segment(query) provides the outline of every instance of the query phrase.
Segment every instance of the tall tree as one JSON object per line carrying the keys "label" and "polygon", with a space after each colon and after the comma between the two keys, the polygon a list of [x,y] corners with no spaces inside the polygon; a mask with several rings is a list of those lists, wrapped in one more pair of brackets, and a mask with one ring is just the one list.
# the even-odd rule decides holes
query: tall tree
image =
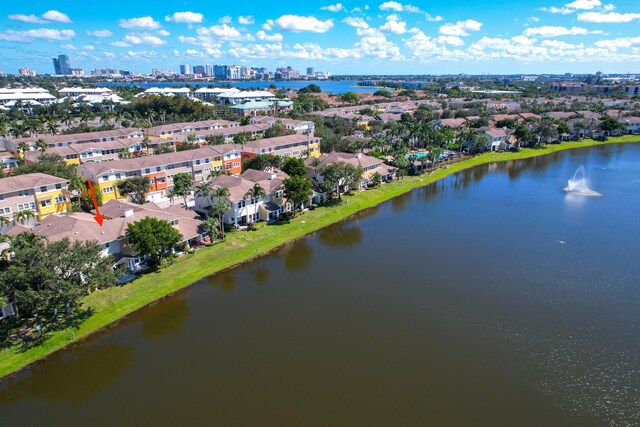
{"label": "tall tree", "polygon": [[283,181],[284,189],[284,197],[293,204],[294,211],[299,208],[302,209],[308,202],[313,193],[312,187],[312,183],[310,179],[302,176],[297,175],[286,179]]}
{"label": "tall tree", "polygon": [[183,237],[178,230],[171,226],[170,222],[152,217],[147,217],[141,220],[128,224],[126,232],[127,239],[140,254],[148,257],[150,266],[158,266],[162,260],[170,254]]}
{"label": "tall tree", "polygon": [[174,186],[173,188],[174,194],[178,196],[183,198],[184,204],[186,208],[187,202],[186,198],[190,193],[191,187],[193,183],[193,179],[190,173],[184,172],[183,173],[179,173],[173,176],[173,182]]}
{"label": "tall tree", "polygon": [[288,157],[284,159],[282,166],[282,170],[286,173],[291,176],[304,176],[307,174],[307,170],[303,160],[298,158],[292,157]]}
{"label": "tall tree", "polygon": [[123,196],[129,196],[132,202],[139,204],[143,204],[145,200],[145,196],[149,191],[151,187],[150,177],[145,176],[143,177],[133,177],[120,181],[116,184],[118,192]]}

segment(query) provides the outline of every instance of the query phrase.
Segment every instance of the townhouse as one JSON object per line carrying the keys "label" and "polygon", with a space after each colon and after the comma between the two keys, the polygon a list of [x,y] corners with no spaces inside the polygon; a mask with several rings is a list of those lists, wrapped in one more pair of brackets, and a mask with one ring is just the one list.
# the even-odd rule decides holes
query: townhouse
{"label": "townhouse", "polygon": [[242,146],[238,144],[221,144],[223,145],[210,146],[211,150],[217,153],[213,158],[212,167],[215,172],[223,171],[228,174],[237,175],[242,173]]}
{"label": "townhouse", "polygon": [[176,134],[191,133],[201,131],[219,129],[236,127],[240,125],[238,122],[223,120],[204,120],[206,121],[176,123],[156,126],[147,129],[147,135],[152,136],[156,136],[162,138],[168,138]]}
{"label": "townhouse", "polygon": [[226,142],[231,142],[238,133],[250,133],[252,140],[264,134],[264,131],[269,127],[265,125],[250,124],[243,126],[238,126],[227,128],[222,128],[206,130],[195,130],[190,133],[174,134],[172,137],[178,144],[187,141],[190,135],[195,135],[197,143],[204,144],[206,141],[206,137],[212,135],[222,135]]}
{"label": "townhouse", "polygon": [[[213,178],[209,183],[212,192],[219,188],[226,188],[229,192],[229,196],[224,199],[231,204],[230,208],[223,216],[224,224],[243,225],[261,220],[270,221],[277,220],[283,212],[289,212],[293,206],[284,199],[284,188],[283,181],[290,176],[283,172],[271,173],[249,169],[239,176],[221,175]],[[207,214],[216,197],[196,195],[194,210]],[[265,190],[266,197],[251,197],[250,192],[257,184]]]}
{"label": "townhouse", "polygon": [[74,144],[104,142],[127,138],[139,138],[144,137],[144,133],[142,129],[128,128],[122,128],[113,130],[105,131],[71,134],[49,135],[42,135],[25,138],[5,138],[5,142],[7,149],[14,151],[18,151],[18,145],[22,142],[26,142],[34,149],[35,143],[38,139],[42,139],[49,144],[50,147],[59,147]]}
{"label": "townhouse", "polygon": [[111,200],[120,198],[116,183],[130,177],[149,177],[151,184],[151,188],[147,195],[147,200],[156,201],[166,198],[169,190],[173,187],[173,176],[179,173],[189,173],[196,183],[202,181],[208,177],[213,169],[214,158],[219,157],[220,165],[222,161],[222,155],[210,147],[206,146],[198,149],[127,159],[98,163],[83,163],[78,168],[78,173],[84,178],[92,181],[95,188],[102,193],[103,203]]}
{"label": "townhouse", "polygon": [[[389,182],[397,175],[397,168],[387,165],[381,160],[375,157],[369,156],[360,152],[354,153],[333,152],[322,156],[316,161],[312,158],[305,159],[305,165],[307,169],[307,176],[320,185],[324,180],[321,172],[322,168],[328,165],[341,162],[362,168],[363,172],[362,178],[359,184],[359,190],[366,189],[369,184],[373,181],[374,174],[379,174],[382,182]],[[344,187],[342,182],[340,191],[345,191],[349,189]]]}
{"label": "townhouse", "polygon": [[626,133],[631,134],[635,134],[640,133],[640,117],[625,117],[621,119],[620,118],[620,122],[624,127],[625,134]]}
{"label": "townhouse", "polygon": [[293,134],[279,137],[260,139],[246,143],[243,147],[243,159],[250,158],[260,154],[270,154],[285,157],[294,157],[303,158],[308,156],[315,157],[320,157],[320,142],[321,138],[311,135]]}
{"label": "townhouse", "polygon": [[489,143],[490,151],[494,151],[505,150],[511,147],[511,142],[510,138],[513,133],[513,130],[506,128],[486,128],[481,131],[481,135],[486,137],[489,139]]}
{"label": "townhouse", "polygon": [[71,208],[68,187],[69,182],[63,178],[41,173],[34,173],[0,178],[0,215],[13,221],[15,213],[27,210],[33,211],[38,221],[51,214],[68,212]]}
{"label": "townhouse", "polygon": [[7,173],[18,166],[18,160],[16,156],[10,152],[4,151],[6,152],[0,152],[0,172]]}
{"label": "townhouse", "polygon": [[[68,164],[78,164],[83,163],[119,160],[124,150],[134,156],[145,155],[151,153],[160,146],[169,146],[173,152],[175,149],[175,143],[170,140],[154,137],[136,138],[125,138],[96,142],[72,143],[68,145],[50,147],[46,150],[46,154],[52,154],[60,156]],[[25,159],[27,163],[37,163],[42,152],[36,151],[30,151],[25,153]]]}
{"label": "townhouse", "polygon": [[250,124],[259,125],[265,125],[269,127],[273,127],[276,123],[280,122],[284,129],[296,132],[297,133],[313,133],[315,128],[315,124],[311,121],[306,121],[296,120],[285,118],[279,118],[271,116],[256,116],[251,118],[249,122]]}
{"label": "townhouse", "polygon": [[46,238],[50,243],[67,238],[73,241],[93,241],[102,247],[102,256],[113,256],[114,267],[122,265],[129,271],[138,271],[144,262],[143,258],[127,241],[126,232],[128,224],[150,217],[167,221],[182,234],[182,242],[191,246],[201,244],[206,237],[206,233],[201,228],[201,221],[195,212],[180,206],[171,206],[167,208],[162,208],[152,202],[140,205],[113,200],[102,206],[101,212],[106,216],[101,228],[96,224],[92,214],[82,212],[64,215],[54,214],[43,219],[37,226],[24,226],[18,225],[10,229],[7,234],[12,236],[25,232],[30,232]]}

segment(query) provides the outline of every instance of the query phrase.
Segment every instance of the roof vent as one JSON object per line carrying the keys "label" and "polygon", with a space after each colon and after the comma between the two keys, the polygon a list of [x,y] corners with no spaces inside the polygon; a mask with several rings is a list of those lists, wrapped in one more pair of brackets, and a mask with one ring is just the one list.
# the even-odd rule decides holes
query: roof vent
{"label": "roof vent", "polygon": [[362,157],[362,153],[360,152],[356,153],[355,156],[356,158],[360,158]]}
{"label": "roof vent", "polygon": [[134,212],[133,209],[127,209],[123,211],[121,216],[127,218],[125,217],[129,217],[133,216]]}

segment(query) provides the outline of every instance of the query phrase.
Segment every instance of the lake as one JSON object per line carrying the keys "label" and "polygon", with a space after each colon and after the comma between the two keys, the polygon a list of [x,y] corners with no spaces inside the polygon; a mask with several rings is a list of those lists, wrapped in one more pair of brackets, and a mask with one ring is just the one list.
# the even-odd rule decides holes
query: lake
{"label": "lake", "polygon": [[[119,324],[0,383],[0,412],[6,421],[20,425],[258,425],[547,426],[634,425],[640,418],[640,214],[640,145],[629,144],[571,150],[531,159],[479,166],[394,199],[246,265],[202,280],[183,292],[137,312]],[[580,165],[585,167],[590,187],[602,197],[580,197],[562,191]]]}
{"label": "lake", "polygon": [[277,88],[292,89],[299,89],[312,84],[318,85],[322,91],[337,94],[345,93],[350,91],[355,92],[374,92],[379,89],[374,87],[357,86],[358,81],[354,80],[324,80],[318,81],[314,80],[304,81],[238,81],[216,82],[185,82],[131,83],[100,83],[95,85],[100,87],[117,86],[139,86],[146,89],[154,87],[168,87],[199,86],[203,87],[214,86],[223,86],[230,85],[242,89],[256,88],[265,89],[274,84]]}

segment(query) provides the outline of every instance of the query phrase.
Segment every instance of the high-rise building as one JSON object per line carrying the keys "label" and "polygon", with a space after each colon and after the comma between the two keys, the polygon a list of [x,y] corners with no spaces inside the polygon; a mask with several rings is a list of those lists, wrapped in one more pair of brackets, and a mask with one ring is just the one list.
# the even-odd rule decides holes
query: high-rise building
{"label": "high-rise building", "polygon": [[205,67],[202,65],[197,65],[193,67],[193,74],[197,74],[204,75],[206,74]]}
{"label": "high-rise building", "polygon": [[313,76],[315,73],[314,67],[308,67],[306,72],[307,76]]}
{"label": "high-rise building", "polygon": [[37,73],[33,70],[29,68],[24,67],[19,69],[19,74],[22,76],[30,76],[34,77],[37,76]]}
{"label": "high-rise building", "polygon": [[192,69],[191,65],[187,64],[183,65],[180,65],[180,74],[185,75],[191,75],[192,73]]}
{"label": "high-rise building", "polygon": [[53,58],[53,62],[55,74],[62,75],[67,75],[71,74],[71,68],[68,56],[64,55],[60,55],[56,58]]}
{"label": "high-rise building", "polygon": [[213,70],[213,74],[216,79],[225,79],[226,77],[226,66],[224,65],[214,65]]}
{"label": "high-rise building", "polygon": [[207,64],[206,66],[205,64],[205,75],[209,77],[212,77],[214,74],[213,70],[213,66],[211,64]]}

